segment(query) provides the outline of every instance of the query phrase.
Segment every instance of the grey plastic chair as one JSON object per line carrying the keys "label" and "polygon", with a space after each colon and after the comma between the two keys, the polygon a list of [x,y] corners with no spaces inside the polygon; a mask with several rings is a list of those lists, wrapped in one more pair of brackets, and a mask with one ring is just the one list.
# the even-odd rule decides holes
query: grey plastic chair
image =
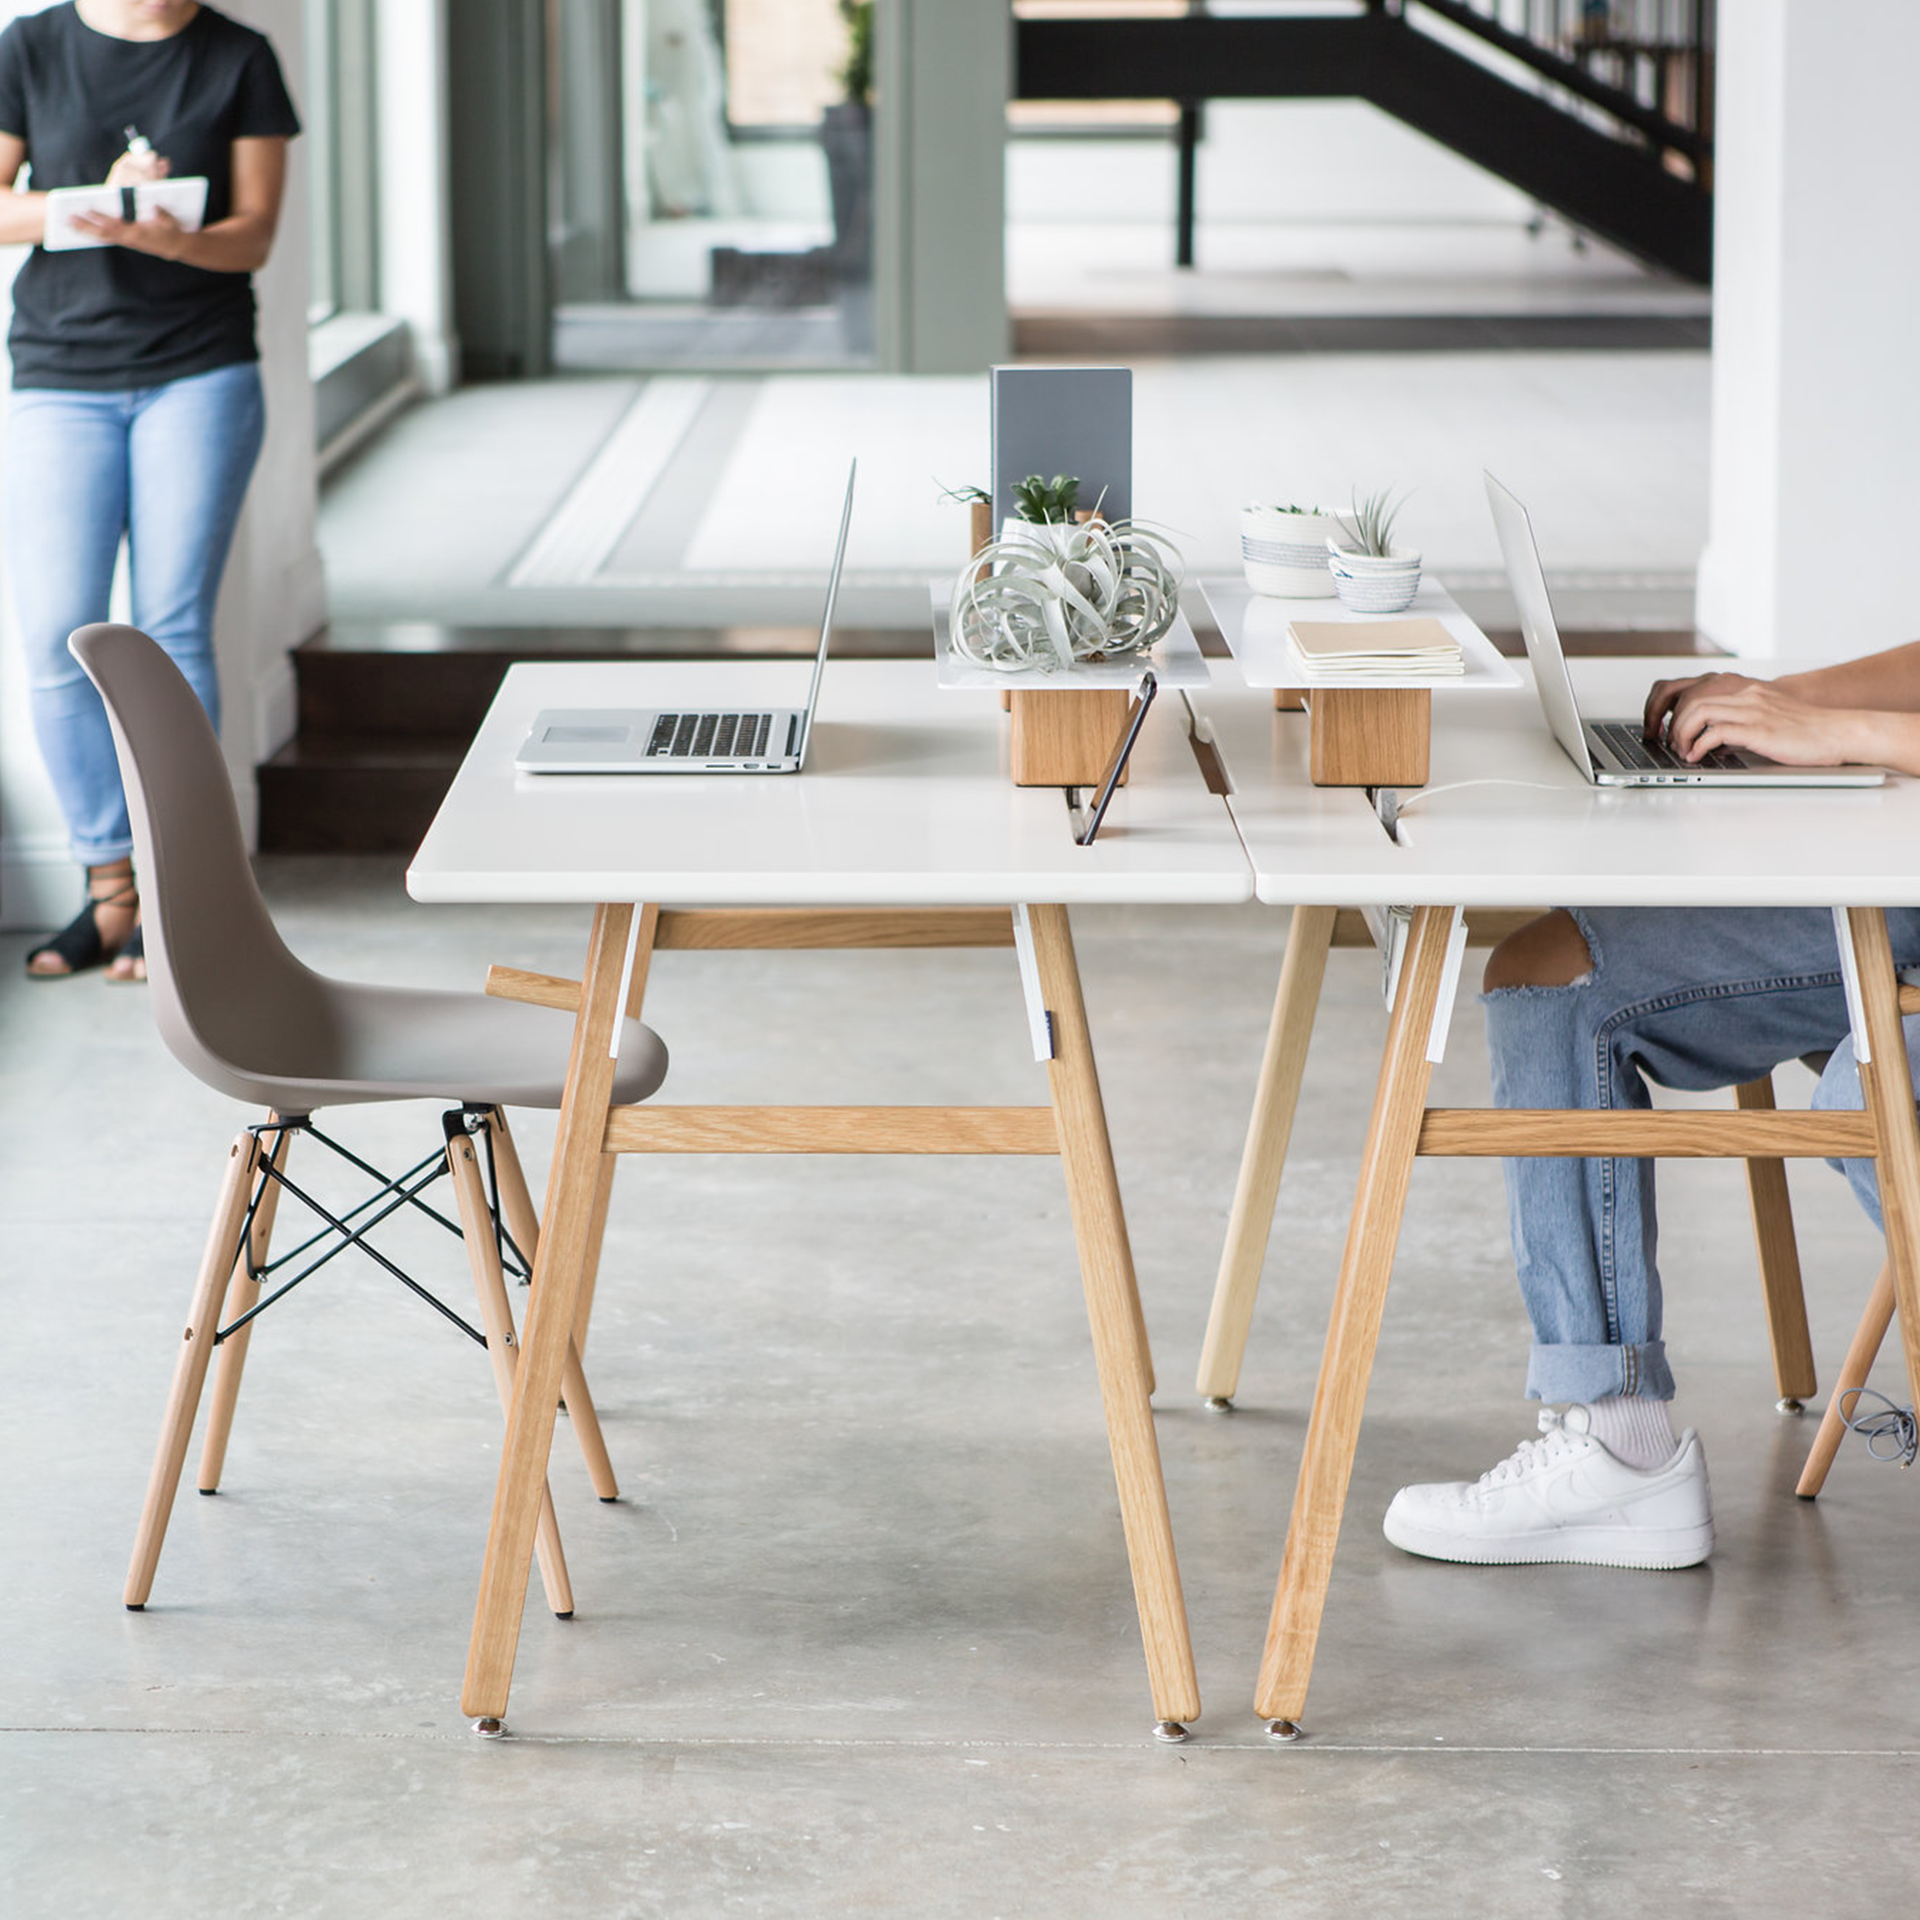
{"label": "grey plastic chair", "polygon": [[[133,628],[100,623],[77,630],[68,644],[105,701],[129,805],[154,1012],[168,1050],[204,1083],[270,1113],[234,1140],[181,1348],[124,1595],[128,1608],[142,1609],[150,1592],[214,1347],[223,1351],[199,1478],[202,1493],[216,1492],[254,1316],[347,1246],[359,1247],[489,1349],[503,1406],[509,1396],[516,1350],[505,1273],[530,1274],[539,1228],[502,1107],[559,1108],[573,1028],[569,1014],[474,992],[385,987],[331,979],[304,965],[282,942],[255,885],[219,742],[190,686],[155,641]],[[442,1122],[443,1143],[407,1173],[389,1178],[319,1132],[311,1117],[323,1107],[423,1098],[454,1102]],[[411,1205],[464,1238],[480,1304],[480,1329],[463,1321],[364,1239],[380,1219]],[[370,1199],[338,1217],[295,1185],[285,1171],[290,1142],[303,1134],[350,1161],[378,1182]],[[648,1098],[665,1078],[666,1050],[652,1030],[629,1020],[623,1034],[614,1097],[624,1104]],[[576,1348],[566,1370],[566,1407],[602,1499],[618,1493]],[[267,1256],[281,1194],[300,1200],[324,1225],[278,1263]],[[542,1516],[539,1559],[550,1605],[564,1617],[573,1607],[549,1498]],[[450,1175],[459,1224],[422,1201],[420,1190]],[[282,1280],[280,1268],[314,1254],[302,1270]],[[476,1141],[494,1173],[489,1195]]]}

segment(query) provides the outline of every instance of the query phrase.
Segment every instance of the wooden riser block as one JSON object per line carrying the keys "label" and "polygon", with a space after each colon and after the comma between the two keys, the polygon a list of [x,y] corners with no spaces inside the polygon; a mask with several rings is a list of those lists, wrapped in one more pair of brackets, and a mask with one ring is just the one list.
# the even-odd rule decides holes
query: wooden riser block
{"label": "wooden riser block", "polygon": [[1103,777],[1128,723],[1131,694],[1125,687],[1067,690],[1010,689],[1012,776],[1015,784],[1025,786],[1095,786]]}
{"label": "wooden riser block", "polygon": [[1294,688],[1276,688],[1273,692],[1273,704],[1277,711],[1304,711],[1308,705],[1305,690]]}
{"label": "wooden riser block", "polygon": [[1310,697],[1310,776],[1315,785],[1419,787],[1429,778],[1431,688],[1327,689],[1314,689]]}

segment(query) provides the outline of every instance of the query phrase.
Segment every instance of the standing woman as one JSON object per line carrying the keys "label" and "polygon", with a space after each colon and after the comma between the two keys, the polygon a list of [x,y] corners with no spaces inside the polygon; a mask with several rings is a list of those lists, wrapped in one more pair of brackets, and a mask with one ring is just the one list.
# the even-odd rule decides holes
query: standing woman
{"label": "standing woman", "polygon": [[[175,659],[218,727],[220,693],[210,634],[217,592],[265,425],[250,274],[267,260],[282,199],[287,143],[300,129],[273,51],[264,36],[193,0],[72,0],[14,21],[0,37],[0,245],[35,244],[14,285],[4,521],[7,563],[28,662],[35,731],[88,883],[79,917],[27,957],[29,974],[59,977],[111,962],[111,978],[144,978],[129,820],[104,707],[65,645],[76,627],[106,619],[120,539],[127,539],[133,620]],[[43,249],[46,189],[104,182],[122,187],[170,175],[208,179],[204,227],[189,233],[162,210],[137,221],[92,217],[77,222],[105,245],[50,254]],[[31,192],[15,185],[30,164]]]}

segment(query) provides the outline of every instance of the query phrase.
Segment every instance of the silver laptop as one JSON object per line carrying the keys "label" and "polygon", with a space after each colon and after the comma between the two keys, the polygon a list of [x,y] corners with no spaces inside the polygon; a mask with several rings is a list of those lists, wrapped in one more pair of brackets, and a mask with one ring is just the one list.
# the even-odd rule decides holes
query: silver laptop
{"label": "silver laptop", "polygon": [[1661,742],[1644,740],[1641,716],[1615,720],[1585,720],[1580,713],[1555,622],[1529,516],[1519,500],[1487,472],[1485,483],[1541,706],[1556,741],[1591,783],[1608,786],[1661,787],[1873,786],[1884,782],[1884,769],[1856,766],[1788,766],[1743,749],[1715,749],[1695,764]]}
{"label": "silver laptop", "polygon": [[802,709],[745,703],[731,708],[670,710],[598,708],[540,710],[514,761],[515,769],[531,773],[784,773],[800,771],[805,761],[829,649],[837,593],[843,569],[858,462],[850,464],[845,500],[826,595],[809,693]]}

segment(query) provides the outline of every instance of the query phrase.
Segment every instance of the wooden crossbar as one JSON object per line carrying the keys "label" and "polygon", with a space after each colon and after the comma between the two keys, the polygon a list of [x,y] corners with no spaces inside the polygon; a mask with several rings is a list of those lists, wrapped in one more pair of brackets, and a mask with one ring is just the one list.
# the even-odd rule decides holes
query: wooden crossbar
{"label": "wooden crossbar", "polygon": [[1734,1158],[1873,1157],[1876,1151],[1873,1121],[1865,1112],[1616,1110],[1587,1112],[1551,1110],[1453,1109],[1428,1108],[1419,1131],[1417,1153],[1438,1156]]}
{"label": "wooden crossbar", "polygon": [[602,1151],[613,1153],[951,1154],[1052,1155],[1060,1153],[1059,1130],[1052,1107],[676,1106],[648,1103],[609,1110]]}
{"label": "wooden crossbar", "polygon": [[[1469,947],[1490,947],[1539,916],[1542,910],[1525,908],[1468,908],[1466,912]],[[1365,916],[1359,909],[1340,909],[1336,913],[1331,943],[1334,948],[1364,948],[1374,943]],[[1920,1004],[1920,992],[1915,998]]]}
{"label": "wooden crossbar", "polygon": [[654,944],[663,950],[992,948],[1013,945],[1012,918],[1007,908],[781,909],[662,909]]}

